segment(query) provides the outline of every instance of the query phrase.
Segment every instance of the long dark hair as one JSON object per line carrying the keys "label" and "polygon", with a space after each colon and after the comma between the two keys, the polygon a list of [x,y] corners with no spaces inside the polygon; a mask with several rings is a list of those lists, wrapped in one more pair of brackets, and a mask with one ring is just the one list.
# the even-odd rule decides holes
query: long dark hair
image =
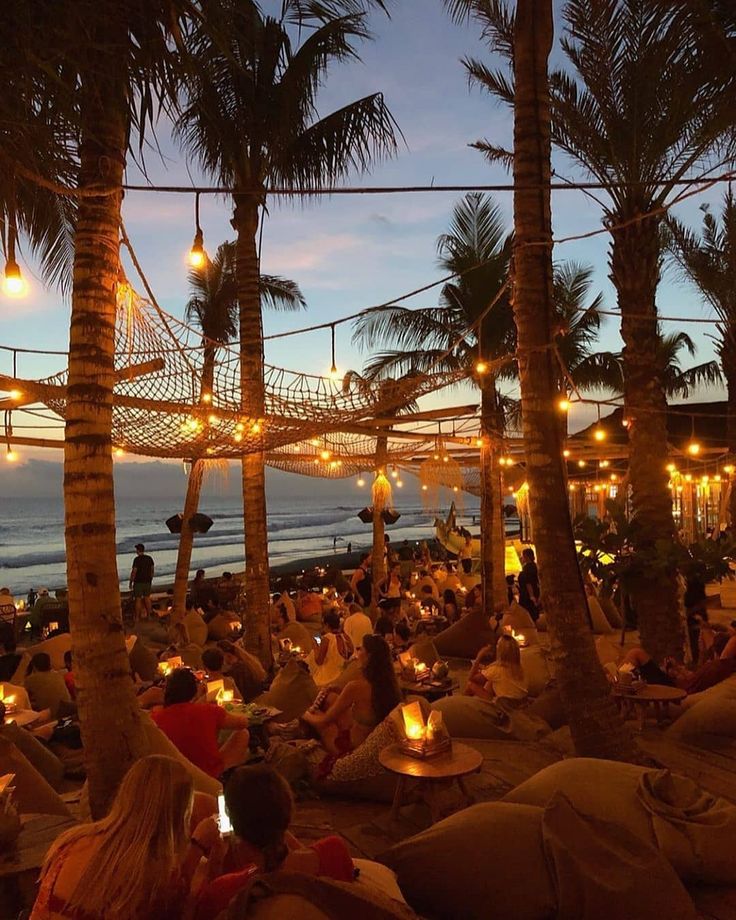
{"label": "long dark hair", "polygon": [[225,805],[235,833],[241,839],[258,848],[263,855],[265,872],[272,872],[280,867],[289,852],[284,839],[292,816],[293,800],[290,787],[283,777],[265,764],[240,767],[231,773],[224,787]]}
{"label": "long dark hair", "polygon": [[382,637],[368,634],[363,637],[362,643],[367,657],[363,667],[363,674],[371,686],[371,701],[375,716],[379,721],[383,721],[395,707],[400,703],[401,697],[394,669],[390,650],[388,645]]}

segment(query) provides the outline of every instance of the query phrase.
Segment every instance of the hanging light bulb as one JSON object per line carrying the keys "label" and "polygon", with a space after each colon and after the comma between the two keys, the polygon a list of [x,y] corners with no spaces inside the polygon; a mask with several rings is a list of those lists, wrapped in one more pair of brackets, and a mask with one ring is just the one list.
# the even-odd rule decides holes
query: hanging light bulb
{"label": "hanging light bulb", "polygon": [[605,440],[607,436],[606,430],[600,427],[596,427],[593,434],[594,438],[597,442],[601,442]]}
{"label": "hanging light bulb", "polygon": [[610,476],[610,481],[614,483],[617,482],[618,479],[617,474],[613,473]]}
{"label": "hanging light bulb", "polygon": [[209,392],[203,392],[201,398],[202,402],[208,404],[212,402],[212,394]]}
{"label": "hanging light bulb", "polygon": [[576,490],[576,486],[575,483],[570,482],[568,487],[571,492]]}
{"label": "hanging light bulb", "polygon": [[506,464],[506,458],[502,456],[502,457],[499,458],[498,462],[500,466],[505,466]]}
{"label": "hanging light bulb", "polygon": [[453,486],[453,491],[454,493],[458,493],[459,491],[459,487],[457,486]]}
{"label": "hanging light bulb", "polygon": [[426,491],[428,490],[428,486],[425,484],[424,483],[421,487],[422,491]]}
{"label": "hanging light bulb", "polygon": [[483,446],[483,439],[479,437],[479,438],[476,439],[476,446],[480,448]]}
{"label": "hanging light bulb", "polygon": [[357,486],[361,488],[365,486],[365,480],[362,475],[363,474],[359,474],[359,476],[357,480]]}
{"label": "hanging light bulb", "polygon": [[261,425],[260,421],[255,421],[251,427],[251,431],[253,434],[257,434],[261,433],[262,429],[262,425]]}
{"label": "hanging light bulb", "polygon": [[195,234],[192,246],[189,253],[189,263],[192,268],[197,269],[201,268],[205,265],[206,259],[206,255],[203,243],[203,232],[200,225],[199,210],[199,193],[196,193],[195,200]]}
{"label": "hanging light bulb", "polygon": [[677,472],[676,464],[672,463],[668,463],[666,466],[666,471],[670,473],[671,474]]}
{"label": "hanging light bulb", "polygon": [[582,459],[581,458],[578,462],[578,467],[583,468],[586,466],[586,461]]}
{"label": "hanging light bulb", "polygon": [[6,450],[6,460],[8,463],[12,463],[16,462],[18,458],[18,454],[12,449],[8,442]]}
{"label": "hanging light bulb", "polygon": [[476,361],[475,370],[477,374],[482,376],[488,372],[488,366],[487,362],[480,358]]}
{"label": "hanging light bulb", "polygon": [[734,471],[735,468],[733,464],[728,464],[723,467],[723,471],[728,475],[731,475]]}
{"label": "hanging light bulb", "polygon": [[26,283],[22,275],[18,264],[13,255],[9,255],[5,266],[3,286],[4,292],[8,297],[21,297],[26,293],[27,289]]}
{"label": "hanging light bulb", "polygon": [[397,489],[398,488],[402,488],[403,486],[403,482],[401,479],[397,479],[396,482]]}
{"label": "hanging light bulb", "polygon": [[325,461],[329,460],[331,456],[331,452],[327,449],[323,449],[320,453],[320,458]]}
{"label": "hanging light bulb", "polygon": [[395,479],[397,479],[399,475],[397,468],[394,466],[391,472],[391,477]]}
{"label": "hanging light bulb", "polygon": [[233,437],[233,440],[237,443],[238,443],[242,442],[243,438],[243,437],[242,433],[238,432],[236,432]]}
{"label": "hanging light bulb", "polygon": [[19,401],[23,396],[22,390],[16,389],[12,389],[9,393],[9,399],[13,401]]}
{"label": "hanging light bulb", "polygon": [[335,326],[333,323],[330,327],[331,333],[331,364],[329,374],[330,379],[334,380],[338,380],[340,376],[337,366],[336,361],[335,330]]}
{"label": "hanging light bulb", "polygon": [[211,425],[216,425],[219,421],[219,417],[215,414],[210,414],[208,418],[208,423]]}
{"label": "hanging light bulb", "polygon": [[557,401],[557,407],[559,411],[564,412],[568,412],[570,408],[570,403],[568,399],[563,397]]}
{"label": "hanging light bulb", "polygon": [[125,452],[121,447],[117,447],[114,452],[115,457],[122,458],[125,454]]}
{"label": "hanging light bulb", "polygon": [[563,457],[565,458],[569,458],[570,456],[570,450],[568,449],[564,449],[563,452]]}
{"label": "hanging light bulb", "polygon": [[688,444],[687,449],[688,453],[693,456],[699,455],[701,448],[700,443],[693,441]]}
{"label": "hanging light bulb", "polygon": [[609,461],[604,459],[599,462],[599,468],[605,468],[609,467],[610,463]]}

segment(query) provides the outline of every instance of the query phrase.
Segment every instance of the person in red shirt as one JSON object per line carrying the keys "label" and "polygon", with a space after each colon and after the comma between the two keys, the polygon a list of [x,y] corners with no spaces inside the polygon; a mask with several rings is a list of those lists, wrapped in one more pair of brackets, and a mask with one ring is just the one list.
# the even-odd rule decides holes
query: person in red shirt
{"label": "person in red shirt", "polygon": [[[250,738],[247,717],[228,712],[216,704],[196,701],[201,690],[193,672],[187,668],[178,668],[167,679],[164,694],[164,708],[153,712],[152,716],[155,722],[184,756],[210,776],[217,778],[226,770],[243,763],[247,758]],[[232,731],[231,735],[222,745],[218,745],[218,733],[223,729]]]}

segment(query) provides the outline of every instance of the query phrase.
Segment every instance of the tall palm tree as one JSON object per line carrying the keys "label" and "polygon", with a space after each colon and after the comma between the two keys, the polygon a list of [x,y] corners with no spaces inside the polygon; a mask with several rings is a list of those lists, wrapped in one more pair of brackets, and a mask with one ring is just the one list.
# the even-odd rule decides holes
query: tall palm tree
{"label": "tall palm tree", "polygon": [[[691,282],[719,317],[715,347],[719,357],[726,384],[728,405],[727,442],[730,455],[736,456],[736,203],[730,187],[724,196],[720,216],[715,216],[705,205],[702,230],[698,235],[674,219],[669,220],[667,226],[667,249],[673,261],[679,266],[685,279]],[[736,489],[732,489],[729,510],[732,522],[736,522]]]}
{"label": "tall palm tree", "polygon": [[[629,437],[629,475],[638,546],[644,550],[675,537],[666,473],[666,398],[658,348],[656,297],[660,269],[662,212],[675,200],[679,180],[701,165],[712,162],[720,144],[733,125],[736,70],[722,67],[709,50],[713,48],[714,20],[706,31],[702,12],[693,4],[679,4],[666,0],[568,0],[563,15],[567,32],[561,43],[572,72],[555,72],[551,78],[553,142],[606,187],[605,220],[611,231],[611,274],[622,316],[621,333],[624,340],[624,388]],[[643,644],[655,658],[681,653],[682,641],[674,568],[649,569],[634,591]],[[475,0],[491,45],[511,62],[514,54],[508,38],[514,19],[505,0]],[[472,79],[502,100],[513,104],[513,79],[473,59],[465,62]],[[507,152],[485,140],[477,145],[492,159],[508,157]]]}
{"label": "tall palm tree", "polygon": [[[202,332],[202,374],[200,388],[200,404],[207,405],[213,395],[218,347],[231,343],[237,335],[238,319],[237,282],[235,272],[236,247],[234,242],[226,242],[219,246],[214,258],[201,267],[190,269],[188,280],[192,294],[186,306],[186,318]],[[194,536],[190,523],[191,517],[198,511],[200,495],[207,464],[206,458],[192,457],[185,498],[175,574],[173,603],[174,615],[183,617]],[[261,275],[261,302],[274,309],[297,310],[307,306],[302,293],[297,283],[277,276]]]}
{"label": "tall palm tree", "polygon": [[[366,313],[357,320],[353,340],[363,345],[389,344],[395,347],[375,355],[367,364],[366,375],[375,377],[398,376],[408,373],[465,371],[481,391],[481,567],[485,606],[490,616],[495,605],[507,597],[504,573],[505,543],[502,512],[502,488],[498,458],[503,455],[504,414],[498,380],[511,376],[515,334],[510,303],[504,288],[507,282],[511,241],[500,209],[490,196],[471,192],[455,205],[448,233],[441,235],[437,242],[438,261],[442,270],[459,276],[443,286],[438,307],[414,310],[397,306]],[[481,357],[488,370],[479,374],[476,368]]]}
{"label": "tall palm tree", "polygon": [[[331,65],[357,58],[356,44],[368,36],[362,12],[339,15],[341,3],[320,4],[337,8],[338,15],[320,15],[297,48],[292,42],[289,26],[312,4],[284,0],[280,19],[265,15],[253,0],[220,0],[217,9],[217,33],[227,45],[223,53],[205,25],[196,23],[189,40],[198,67],[186,87],[183,110],[175,129],[185,148],[197,157],[204,171],[232,190],[233,226],[236,232],[236,271],[240,345],[242,410],[247,417],[260,420],[264,415],[263,342],[257,237],[261,209],[265,206],[269,186],[281,184],[294,189],[295,194],[317,187],[331,186],[354,169],[363,172],[380,156],[395,152],[394,122],[380,93],[373,94],[321,117],[317,114],[317,95]],[[247,596],[246,641],[250,649],[265,660],[270,656],[269,608],[269,576],[263,451],[245,455],[242,462]]]}
{"label": "tall palm tree", "polygon": [[[547,66],[553,38],[552,0],[517,0],[515,22],[506,35],[514,67],[514,231],[513,252],[514,274],[513,307],[518,336],[517,351],[523,410],[523,426],[532,513],[542,582],[542,596],[551,635],[555,672],[569,719],[576,751],[581,755],[624,758],[631,754],[631,743],[612,698],[595,651],[567,505],[567,488],[562,456],[562,435],[555,411],[559,382],[559,366],[551,348],[558,323],[554,306],[550,188],[550,107]],[[457,19],[469,18],[481,24],[489,0],[446,0]]]}
{"label": "tall palm tree", "polygon": [[[3,18],[21,26],[8,47],[21,47],[23,59],[18,67],[23,91],[30,85],[38,95],[23,124],[36,130],[45,125],[57,130],[48,153],[50,163],[69,158],[65,171],[77,188],[73,220],[74,242],[64,456],[65,535],[71,624],[81,726],[93,816],[101,817],[127,768],[146,748],[123,640],[117,570],[111,434],[116,306],[123,173],[130,144],[140,148],[160,106],[174,98],[179,24],[192,5],[188,0],[115,0],[102,4],[86,0],[42,3],[10,2],[3,7]],[[49,173],[27,158],[16,167],[17,174],[48,188]],[[50,225],[47,234],[63,261],[67,255],[56,229]],[[7,85],[19,86],[15,76]]]}

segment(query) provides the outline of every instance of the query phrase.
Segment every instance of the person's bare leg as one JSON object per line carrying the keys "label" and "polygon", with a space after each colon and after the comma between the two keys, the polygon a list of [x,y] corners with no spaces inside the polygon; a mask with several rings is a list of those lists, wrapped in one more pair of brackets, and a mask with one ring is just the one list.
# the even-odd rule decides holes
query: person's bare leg
{"label": "person's bare leg", "polygon": [[135,607],[135,620],[136,622],[144,618],[144,613],[145,607],[143,603],[143,598],[136,596],[134,601]]}
{"label": "person's bare leg", "polygon": [[225,770],[242,764],[247,760],[249,751],[250,733],[246,728],[233,732],[229,738],[220,746],[220,751],[223,761],[223,769]]}
{"label": "person's bare leg", "polygon": [[150,595],[143,597],[143,604],[146,611],[147,617],[152,618],[153,614],[152,600]]}

